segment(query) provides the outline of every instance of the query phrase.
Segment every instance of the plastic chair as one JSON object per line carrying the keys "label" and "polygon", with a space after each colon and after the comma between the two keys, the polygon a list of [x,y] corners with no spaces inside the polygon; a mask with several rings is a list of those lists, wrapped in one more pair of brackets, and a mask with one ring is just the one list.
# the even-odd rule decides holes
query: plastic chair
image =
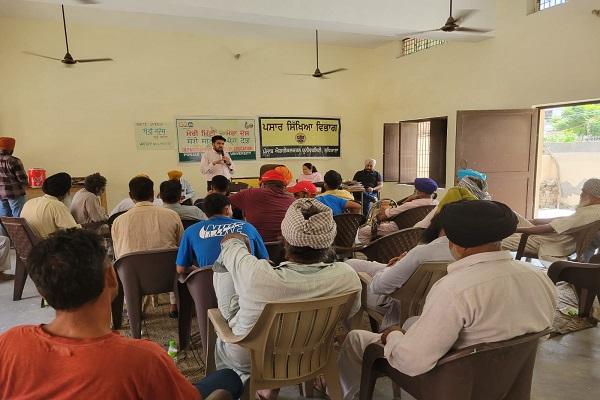
{"label": "plastic chair", "polygon": [[181,219],[182,224],[184,228],[184,230],[193,225],[199,222],[198,220],[188,219]]}
{"label": "plastic chair", "polygon": [[134,252],[124,255],[115,261],[114,266],[122,283],[127,306],[131,332],[133,338],[141,338],[142,296],[175,291],[177,249],[158,250]]}
{"label": "plastic chair", "polygon": [[578,317],[591,317],[593,303],[596,296],[600,302],[600,256],[594,256],[591,261],[595,261],[599,263],[584,263],[565,261],[560,261],[552,263],[549,268],[547,273],[550,278],[555,284],[560,281],[568,282],[574,286],[579,300],[578,309]]}
{"label": "plastic chair", "polygon": [[395,217],[391,220],[397,225],[400,230],[413,227],[417,223],[423,220],[436,206],[434,205],[430,205],[426,206],[422,206],[406,210]]}
{"label": "plastic chair", "polygon": [[336,224],[337,230],[336,236],[333,243],[337,253],[347,251],[353,246],[358,228],[365,222],[366,218],[361,214],[356,214],[349,213],[345,214],[341,214],[333,217]]}
{"label": "plastic chair", "polygon": [[194,309],[196,315],[201,339],[205,355],[207,351],[207,311],[218,306],[215,292],[213,284],[213,273],[212,268],[206,268],[190,276],[185,283],[177,282],[177,298],[179,313],[178,323],[179,337],[179,350],[187,348],[190,342],[191,326],[192,316]]}
{"label": "plastic chair", "polygon": [[111,228],[116,218],[123,214],[127,212],[128,211],[121,211],[123,212],[118,212],[114,214],[110,215],[107,221],[107,223]]}
{"label": "plastic chair", "polygon": [[[575,259],[576,261],[583,262],[583,258],[587,249],[595,237],[600,231],[600,221],[595,221],[595,222],[576,228],[565,231],[564,234],[574,236],[576,242]],[[525,251],[527,241],[530,235],[523,233],[520,240],[515,259],[520,261],[523,257],[530,258],[538,258],[538,253],[530,253]],[[572,254],[564,254],[562,255],[555,255],[558,257],[562,256],[567,257]],[[542,234],[535,236],[544,236]]]}
{"label": "plastic chair", "polygon": [[1,222],[15,248],[16,254],[16,261],[15,276],[13,294],[13,301],[21,300],[28,273],[27,272],[27,260],[30,252],[34,245],[42,240],[33,232],[24,218],[8,217],[0,217]]}
{"label": "plastic chair", "polygon": [[416,246],[420,240],[423,229],[419,228],[408,228],[380,238],[363,247],[359,246],[350,250],[362,253],[366,256],[368,260],[375,261],[382,263],[387,263],[390,259],[399,255],[404,252],[408,251]]}
{"label": "plastic chair", "polygon": [[[405,283],[393,293],[388,296],[400,302],[400,316],[399,325],[403,325],[406,320],[410,317],[420,315],[423,309],[426,298],[433,285],[439,280],[447,275],[447,267],[450,261],[446,262],[430,262],[420,265]],[[364,272],[358,272],[363,289],[362,292],[362,308],[368,314],[371,326],[373,332],[378,332],[384,317],[385,316],[375,309],[368,307],[366,298],[367,290],[373,278],[368,274]]]}
{"label": "plastic chair", "polygon": [[272,170],[279,166],[285,166],[282,164],[264,164],[260,167],[259,176],[260,177],[262,177],[264,173],[270,170]]}
{"label": "plastic chair", "polygon": [[333,342],[338,323],[347,318],[358,290],[339,295],[295,302],[277,302],[266,304],[259,318],[249,333],[244,336],[235,336],[217,308],[209,311],[209,349],[206,360],[207,372],[212,372],[215,368],[214,356],[213,352],[216,340],[215,332],[224,343],[234,343],[249,350],[251,358],[251,373],[248,389],[244,394],[244,398],[254,398],[256,390],[279,388],[305,382],[321,374],[325,374],[328,385],[330,397],[335,400],[341,399],[341,391],[337,367],[333,349]]}
{"label": "plastic chair", "polygon": [[264,242],[265,246],[269,255],[269,259],[274,265],[278,265],[285,260],[285,252],[284,247],[282,241],[275,241],[273,242]]}
{"label": "plastic chair", "polygon": [[478,344],[461,349],[451,351],[439,360],[433,369],[423,374],[413,377],[404,374],[390,366],[384,356],[384,347],[378,343],[367,346],[363,358],[360,393],[359,400],[371,400],[377,378],[387,376],[416,399],[425,400],[464,400],[471,399],[500,400],[504,399],[517,400],[530,400],[531,384],[539,338],[548,334],[549,330],[543,332],[528,334],[504,341]]}

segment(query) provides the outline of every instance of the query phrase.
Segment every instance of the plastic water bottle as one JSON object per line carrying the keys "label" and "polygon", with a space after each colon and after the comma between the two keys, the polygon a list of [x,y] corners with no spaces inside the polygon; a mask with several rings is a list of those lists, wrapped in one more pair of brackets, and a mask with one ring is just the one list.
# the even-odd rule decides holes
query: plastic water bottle
{"label": "plastic water bottle", "polygon": [[177,355],[178,351],[175,340],[170,340],[169,343],[168,354],[173,360],[175,363],[177,360]]}

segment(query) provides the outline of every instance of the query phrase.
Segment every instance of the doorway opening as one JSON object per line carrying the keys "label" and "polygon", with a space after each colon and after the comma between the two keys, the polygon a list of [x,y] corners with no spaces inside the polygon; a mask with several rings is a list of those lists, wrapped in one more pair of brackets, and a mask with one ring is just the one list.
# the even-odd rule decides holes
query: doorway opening
{"label": "doorway opening", "polygon": [[583,183],[588,179],[594,177],[600,177],[600,100],[592,103],[563,105],[552,106],[540,108],[539,131],[540,129],[539,141],[538,174],[536,196],[536,217],[541,218],[550,218],[569,215],[573,214],[579,202],[579,196]]}

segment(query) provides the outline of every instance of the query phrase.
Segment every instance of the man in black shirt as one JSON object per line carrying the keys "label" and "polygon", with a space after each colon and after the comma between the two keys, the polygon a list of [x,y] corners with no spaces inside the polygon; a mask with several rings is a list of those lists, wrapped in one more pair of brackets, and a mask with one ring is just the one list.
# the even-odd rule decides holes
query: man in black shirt
{"label": "man in black shirt", "polygon": [[[364,169],[355,173],[353,180],[361,183],[366,191],[362,193],[363,207],[363,214],[367,215],[370,207],[370,203],[378,201],[378,193],[383,186],[383,181],[380,173],[374,170],[374,168],[377,160],[371,159],[366,160]],[[361,193],[354,193],[356,199],[361,201]]]}

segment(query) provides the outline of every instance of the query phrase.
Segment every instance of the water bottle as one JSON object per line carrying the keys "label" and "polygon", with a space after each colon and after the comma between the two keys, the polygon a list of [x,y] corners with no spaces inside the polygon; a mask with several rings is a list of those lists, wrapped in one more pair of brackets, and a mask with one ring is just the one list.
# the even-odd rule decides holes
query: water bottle
{"label": "water bottle", "polygon": [[175,363],[177,360],[177,355],[178,351],[175,340],[171,340],[169,341],[168,354],[173,360]]}

